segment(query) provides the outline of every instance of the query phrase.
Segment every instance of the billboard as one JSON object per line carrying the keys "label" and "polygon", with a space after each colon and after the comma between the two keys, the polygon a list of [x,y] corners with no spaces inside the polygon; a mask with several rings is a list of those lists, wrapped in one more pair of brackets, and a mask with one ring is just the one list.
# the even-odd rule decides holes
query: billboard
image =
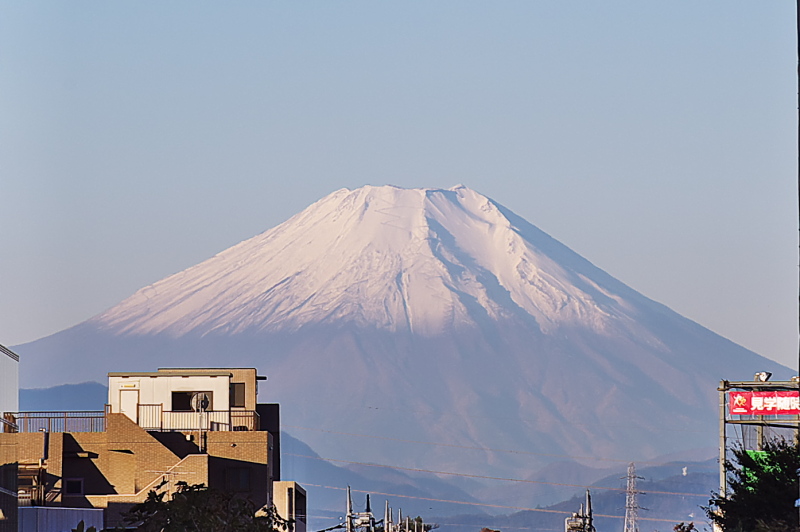
{"label": "billboard", "polygon": [[728,393],[728,407],[730,415],[800,415],[800,391],[733,391]]}

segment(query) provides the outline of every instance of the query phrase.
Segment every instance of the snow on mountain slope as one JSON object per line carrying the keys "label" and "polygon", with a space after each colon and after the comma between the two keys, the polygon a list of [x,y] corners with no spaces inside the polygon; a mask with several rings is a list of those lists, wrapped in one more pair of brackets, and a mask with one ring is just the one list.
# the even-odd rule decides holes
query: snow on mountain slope
{"label": "snow on mountain slope", "polygon": [[24,387],[103,379],[106,371],[148,370],[161,366],[253,366],[270,376],[261,400],[282,402],[284,423],[326,457],[493,475],[530,474],[554,459],[570,459],[605,467],[601,459],[640,460],[691,449],[713,447],[716,442],[716,386],[720,379],[746,379],[762,369],[788,379],[790,370],[742,348],[632,290],[501,205],[465,187],[408,190],[389,186],[336,191],[278,226],[146,288],[88,322],[15,349],[26,360],[20,371]]}
{"label": "snow on mountain slope", "polygon": [[303,325],[346,322],[391,331],[410,331],[416,334],[435,335],[447,330],[474,326],[479,319],[534,321],[544,333],[566,323],[580,324],[599,332],[631,322],[629,305],[587,277],[575,264],[559,264],[527,240],[491,200],[461,185],[450,190],[404,189],[392,187],[365,187],[354,191],[338,190],[277,227],[233,247],[200,264],[147,287],[91,321],[114,333],[186,335],[299,330]]}

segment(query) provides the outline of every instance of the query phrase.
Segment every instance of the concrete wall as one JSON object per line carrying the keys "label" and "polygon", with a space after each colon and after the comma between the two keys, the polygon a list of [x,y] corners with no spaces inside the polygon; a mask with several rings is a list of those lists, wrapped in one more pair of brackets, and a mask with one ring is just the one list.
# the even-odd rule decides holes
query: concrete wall
{"label": "concrete wall", "polygon": [[245,396],[246,400],[244,409],[252,411],[256,409],[257,397],[257,372],[255,368],[159,368],[158,374],[173,374],[177,375],[189,373],[205,373],[212,374],[220,372],[224,372],[231,375],[230,383],[244,383],[246,388]]}
{"label": "concrete wall", "polygon": [[292,528],[293,532],[306,532],[307,524],[307,495],[305,489],[295,482],[291,481],[274,482],[273,489],[274,504],[281,518],[293,521]]}

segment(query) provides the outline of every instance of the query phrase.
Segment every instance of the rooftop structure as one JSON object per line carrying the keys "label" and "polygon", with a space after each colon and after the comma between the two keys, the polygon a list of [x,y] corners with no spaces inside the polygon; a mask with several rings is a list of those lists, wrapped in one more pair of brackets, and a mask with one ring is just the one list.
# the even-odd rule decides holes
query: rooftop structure
{"label": "rooftop structure", "polygon": [[147,430],[172,431],[177,430],[236,431],[259,430],[259,417],[256,410],[257,382],[266,378],[257,376],[255,369],[249,368],[219,369],[162,368],[152,373],[109,373],[108,402],[111,413],[122,413]]}
{"label": "rooftop structure", "polygon": [[262,431],[261,415],[267,410],[267,405],[257,405],[257,382],[267,378],[259,376],[254,368],[161,368],[156,372],[113,372],[108,374],[108,401],[104,411],[38,412],[16,412],[16,408],[5,410],[7,422],[16,424],[16,432],[105,432],[108,414],[122,414],[147,431],[171,432],[176,431]]}

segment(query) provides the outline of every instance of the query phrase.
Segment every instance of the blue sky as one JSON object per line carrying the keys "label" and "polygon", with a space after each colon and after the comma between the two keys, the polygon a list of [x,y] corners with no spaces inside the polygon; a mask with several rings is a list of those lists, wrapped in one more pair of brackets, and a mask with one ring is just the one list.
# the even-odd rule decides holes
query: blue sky
{"label": "blue sky", "polygon": [[0,343],[16,346],[81,322],[147,285],[271,227],[337,188],[389,184],[407,187],[448,187],[462,183],[504,204],[630,286],[748,348],[795,367],[797,358],[797,68],[794,1],[494,1],[92,2],[2,2],[0,21],[0,194],[3,200],[0,266]]}

